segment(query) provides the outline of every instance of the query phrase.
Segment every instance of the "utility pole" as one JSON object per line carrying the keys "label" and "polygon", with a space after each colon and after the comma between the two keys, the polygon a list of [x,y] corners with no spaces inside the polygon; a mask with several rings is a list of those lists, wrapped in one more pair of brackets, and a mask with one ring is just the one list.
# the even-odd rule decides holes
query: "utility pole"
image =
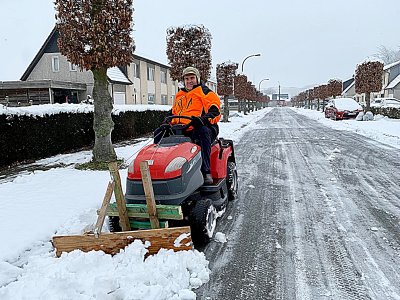
{"label": "utility pole", "polygon": [[280,106],[281,104],[281,100],[280,97],[281,99],[280,92],[280,82],[278,82],[278,102]]}

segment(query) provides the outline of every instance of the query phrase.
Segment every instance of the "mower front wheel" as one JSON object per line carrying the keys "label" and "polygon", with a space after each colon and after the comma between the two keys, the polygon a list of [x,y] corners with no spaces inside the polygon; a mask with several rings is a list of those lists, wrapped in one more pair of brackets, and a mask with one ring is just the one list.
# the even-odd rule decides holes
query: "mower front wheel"
{"label": "mower front wheel", "polygon": [[190,223],[192,234],[192,238],[193,242],[197,245],[204,245],[208,243],[212,237],[216,226],[216,220],[217,218],[216,211],[210,199],[199,199],[195,204],[191,212],[190,217]]}

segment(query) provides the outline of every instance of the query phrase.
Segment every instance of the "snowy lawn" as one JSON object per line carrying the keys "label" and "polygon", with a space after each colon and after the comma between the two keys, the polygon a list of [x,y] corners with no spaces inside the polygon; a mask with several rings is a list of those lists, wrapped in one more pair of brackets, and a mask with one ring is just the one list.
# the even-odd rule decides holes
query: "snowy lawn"
{"label": "snowy lawn", "polygon": [[[91,151],[84,151],[79,153],[60,155],[38,161],[36,164],[49,166],[62,163],[70,166],[42,171],[24,172],[11,181],[0,183],[0,230],[3,242],[0,246],[0,299],[184,299],[196,299],[195,293],[191,290],[208,281],[209,275],[208,262],[203,254],[197,251],[182,251],[175,253],[171,251],[163,251],[145,260],[146,246],[139,241],[128,247],[124,252],[112,257],[101,252],[83,253],[78,250],[57,259],[50,241],[54,234],[80,234],[96,222],[96,210],[100,207],[110,176],[107,171],[78,171],[70,163],[82,163],[91,159]],[[221,136],[237,141],[248,130],[254,129],[255,123],[270,110],[266,109],[244,116],[239,114],[229,123],[221,124]],[[153,139],[144,139],[136,145],[116,148],[117,156],[129,163],[140,149]],[[35,106],[33,113],[25,108],[12,113],[41,115],[54,113],[58,106]],[[60,105],[63,111],[71,109],[78,111],[90,109],[90,107],[79,105],[70,106]],[[124,190],[127,169],[120,170]]]}
{"label": "snowy lawn", "polygon": [[[210,271],[204,254],[197,251],[185,251],[175,252],[162,250],[158,254],[145,259],[146,245],[138,241],[132,244],[119,254],[112,257],[101,252],[84,253],[75,251],[57,258],[50,242],[51,237],[56,234],[74,234],[81,233],[96,221],[96,211],[100,206],[110,177],[107,171],[78,171],[70,164],[88,161],[91,157],[90,150],[73,154],[60,155],[39,161],[35,164],[48,165],[63,163],[69,166],[55,168],[45,171],[24,172],[11,181],[0,182],[0,232],[3,241],[0,245],[0,299],[197,299],[193,290],[208,281]],[[350,130],[387,144],[400,148],[400,121],[381,118],[369,122],[326,120],[321,112],[291,108],[294,110],[337,130]],[[258,128],[257,121],[267,114],[272,108],[267,108],[245,116],[236,113],[229,123],[220,123],[220,136],[238,141],[246,132]],[[143,139],[138,144],[116,148],[118,156],[128,163],[133,159],[138,150],[152,139]],[[226,242],[224,233],[216,233],[217,242]],[[123,169],[121,173],[123,186],[127,170]]]}

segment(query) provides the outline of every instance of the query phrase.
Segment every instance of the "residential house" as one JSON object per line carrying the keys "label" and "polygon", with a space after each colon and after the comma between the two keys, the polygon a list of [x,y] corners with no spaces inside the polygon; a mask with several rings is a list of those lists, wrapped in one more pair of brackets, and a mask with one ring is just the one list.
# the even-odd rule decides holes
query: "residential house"
{"label": "residential house", "polygon": [[159,63],[149,59],[134,55],[134,60],[130,65],[126,67],[126,73],[128,77],[134,84],[127,87],[127,104],[172,104],[176,93],[178,90],[178,82],[171,79],[170,74],[170,67],[166,65]]}
{"label": "residential house", "polygon": [[[0,82],[0,103],[8,105],[22,105],[52,103],[78,103],[92,96],[94,82],[92,71],[81,70],[75,65],[69,62],[65,56],[61,54],[57,44],[59,34],[56,28],[54,28],[33,60],[19,81]],[[135,55],[134,60],[130,65],[121,67],[114,67],[107,70],[109,85],[109,90],[115,104],[171,104],[178,89],[178,84],[170,78],[169,66]]]}
{"label": "residential house", "polygon": [[352,78],[351,78],[347,80],[342,82],[342,96],[344,97],[351,98],[356,94],[355,91],[355,81],[353,76]]}
{"label": "residential house", "polygon": [[216,93],[217,93],[217,80],[214,78],[210,78],[210,80],[209,78],[205,84],[209,89]]}
{"label": "residential house", "polygon": [[381,94],[380,97],[387,97],[400,99],[400,60],[396,62],[395,62],[384,67],[383,82],[384,89]]}

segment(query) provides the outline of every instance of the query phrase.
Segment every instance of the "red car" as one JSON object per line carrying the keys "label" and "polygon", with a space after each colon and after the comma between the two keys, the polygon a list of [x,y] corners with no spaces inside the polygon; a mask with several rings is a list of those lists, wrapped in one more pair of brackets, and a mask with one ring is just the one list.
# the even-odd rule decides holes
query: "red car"
{"label": "red car", "polygon": [[359,112],[364,111],[361,105],[357,103],[354,99],[350,98],[339,98],[330,100],[325,107],[325,117],[334,120],[341,120],[345,119],[354,118],[358,115]]}

